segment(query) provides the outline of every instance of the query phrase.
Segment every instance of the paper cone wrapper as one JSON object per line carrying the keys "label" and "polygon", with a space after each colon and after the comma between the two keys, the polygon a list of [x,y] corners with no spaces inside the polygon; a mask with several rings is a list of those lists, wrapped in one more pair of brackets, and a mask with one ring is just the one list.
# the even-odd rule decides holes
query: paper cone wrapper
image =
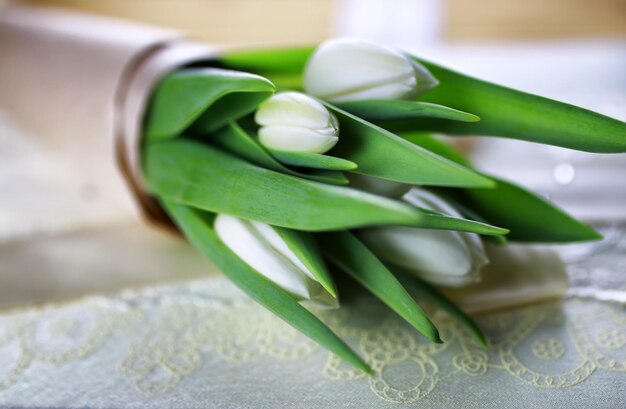
{"label": "paper cone wrapper", "polygon": [[157,204],[145,192],[141,171],[139,151],[142,125],[148,101],[155,86],[164,75],[182,66],[210,59],[218,53],[215,48],[189,40],[176,31],[56,9],[27,7],[8,7],[0,12],[0,107],[13,120],[70,164],[83,176],[87,176],[105,195],[122,197],[149,220],[163,222],[167,220]]}

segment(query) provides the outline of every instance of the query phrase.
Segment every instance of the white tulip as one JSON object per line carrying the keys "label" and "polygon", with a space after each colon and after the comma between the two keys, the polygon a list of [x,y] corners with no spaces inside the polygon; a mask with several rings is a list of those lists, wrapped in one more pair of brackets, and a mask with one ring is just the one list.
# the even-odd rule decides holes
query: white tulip
{"label": "white tulip", "polygon": [[221,214],[216,217],[214,225],[215,230],[219,238],[242,260],[258,272],[291,294],[304,303],[317,307],[334,308],[338,307],[338,300],[325,290],[310,271],[297,257],[271,226],[263,223],[241,219],[229,215]]}
{"label": "white tulip", "polygon": [[426,68],[404,54],[390,47],[354,39],[336,39],[325,42],[319,46],[308,62],[304,74],[304,89],[310,94],[330,101],[337,102],[366,99],[412,99],[426,92],[436,86],[438,82]]}
{"label": "white tulip", "polygon": [[[472,233],[463,233],[455,231],[422,229],[407,227],[382,227],[367,229],[360,232],[360,238],[376,255],[382,259],[405,268],[414,274],[436,285],[455,287],[463,286],[480,280],[480,271],[489,261],[480,237]],[[460,217],[459,212],[437,196],[429,192],[414,188],[405,196],[404,200],[418,207],[445,213],[452,216]]]}
{"label": "white tulip", "polygon": [[331,149],[338,141],[339,128],[337,118],[318,101],[311,97],[297,92],[282,92],[273,96],[259,105],[255,115],[255,122],[261,126],[258,133],[260,143],[271,149],[286,151],[296,151],[301,152],[324,153]]}

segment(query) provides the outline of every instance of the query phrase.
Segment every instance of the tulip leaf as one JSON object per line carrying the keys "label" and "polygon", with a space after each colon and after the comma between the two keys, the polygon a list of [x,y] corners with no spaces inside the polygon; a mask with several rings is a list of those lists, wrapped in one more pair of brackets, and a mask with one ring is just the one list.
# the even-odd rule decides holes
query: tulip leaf
{"label": "tulip leaf", "polygon": [[349,179],[340,171],[333,170],[313,169],[304,171],[298,172],[302,177],[310,180],[337,185],[349,185]]}
{"label": "tulip leaf", "polygon": [[398,135],[403,138],[426,149],[450,160],[458,163],[469,168],[473,167],[472,166],[471,162],[460,152],[450,144],[439,139],[428,133],[416,132],[409,133],[399,133]]}
{"label": "tulip leaf", "polygon": [[434,118],[451,120],[465,122],[476,122],[481,119],[475,115],[444,106],[425,102],[402,100],[382,100],[372,99],[335,103],[338,107],[356,116],[373,123],[380,125],[384,127],[384,122],[388,120],[418,120],[422,118]]}
{"label": "tulip leaf", "polygon": [[145,126],[145,139],[150,140],[166,139],[176,137],[193,125],[204,132],[214,130],[233,120],[250,113],[263,101],[274,93],[275,87],[268,79],[252,74],[214,68],[182,69],[165,77],[158,86],[154,94]]}
{"label": "tulip leaf", "polygon": [[[473,210],[468,207],[455,198],[443,189],[435,189],[436,193],[443,199],[447,202],[462,214],[466,218],[484,223],[489,223],[486,219]],[[498,245],[506,245],[508,241],[506,236],[495,236],[483,236],[483,239],[490,241]]]}
{"label": "tulip leaf", "polygon": [[202,253],[209,257],[228,278],[251,297],[270,311],[293,327],[352,365],[367,373],[371,373],[371,368],[343,341],[321,321],[301,305],[287,292],[259,273],[243,261],[222,242],[213,229],[215,215],[163,200],[164,207],[192,244]]}
{"label": "tulip leaf", "polygon": [[541,197],[515,184],[502,179],[491,177],[497,184],[496,189],[467,189],[461,192],[459,201],[477,213],[490,223],[496,223],[509,229],[510,233],[507,238],[514,241],[555,243],[566,242],[575,242],[602,239],[601,235],[587,225],[579,221]]}
{"label": "tulip leaf", "polygon": [[292,169],[288,168],[274,158],[256,139],[252,137],[240,126],[236,122],[231,122],[225,127],[210,135],[207,140],[220,147],[228,151],[257,165],[283,173],[321,182],[344,185],[348,184],[348,180],[341,172],[331,171],[323,171],[299,172]]}
{"label": "tulip leaf", "polygon": [[490,225],[476,221],[454,217],[441,213],[435,212],[429,209],[414,207],[412,207],[421,213],[424,218],[417,227],[431,229],[448,230],[452,230],[475,233],[481,235],[497,235],[508,234],[509,230],[505,228],[494,227]]}
{"label": "tulip leaf", "polygon": [[240,50],[235,49],[226,51],[219,59],[220,64],[228,68],[255,73],[269,79],[276,85],[278,89],[295,90],[302,90],[302,75],[306,62],[314,50],[314,47],[291,47],[287,48],[282,48],[255,50],[244,49]]}
{"label": "tulip leaf", "polygon": [[307,152],[279,151],[281,150],[267,149],[275,158],[281,162],[289,165],[308,168],[334,170],[346,171],[355,170],[359,166],[355,163],[348,160],[327,155]]}
{"label": "tulip leaf", "polygon": [[439,229],[450,229],[485,234],[505,234],[507,230],[477,222],[422,211],[405,203],[346,187],[325,184],[287,175],[257,166],[206,144],[181,138],[145,144],[143,152],[144,173],[150,192],[170,201],[219,213],[224,213],[273,225],[307,231],[335,230],[361,226],[384,225],[401,225]]}
{"label": "tulip leaf", "polygon": [[414,121],[404,124],[398,123],[399,127],[457,134],[496,136],[512,138],[552,145],[589,152],[608,153],[626,152],[626,123],[579,107],[504,87],[458,73],[435,64],[416,58],[416,60],[425,65],[440,82],[439,86],[422,96],[420,100],[444,105],[480,116],[481,121],[473,123],[443,121],[438,119]]}
{"label": "tulip leaf", "polygon": [[329,153],[343,158],[358,163],[358,168],[352,172],[394,181],[411,184],[435,186],[474,187],[489,187],[493,185],[491,181],[471,170],[413,144],[386,130],[361,119],[332,105],[326,104],[335,114],[338,118],[340,123],[340,141]]}
{"label": "tulip leaf", "polygon": [[310,233],[275,226],[271,226],[284,241],[288,247],[296,256],[313,274],[313,275],[319,282],[333,297],[337,298],[337,290],[333,279],[324,261],[323,256],[316,242]]}
{"label": "tulip leaf", "polygon": [[333,263],[346,272],[430,340],[437,343],[442,343],[438,331],[421,308],[382,262],[361,242],[348,231],[323,234],[320,240],[325,254]]}
{"label": "tulip leaf", "polygon": [[435,287],[418,277],[400,267],[393,265],[388,265],[388,267],[409,292],[416,295],[418,299],[428,301],[446,312],[466,328],[478,341],[485,349],[488,346],[486,338],[482,331],[469,315],[468,315],[444,295]]}
{"label": "tulip leaf", "polygon": [[[460,205],[459,209],[464,216],[477,221],[491,223],[506,227],[511,231],[507,238],[514,241],[556,243],[594,240],[602,238],[595,230],[574,218],[548,201],[520,186],[500,178],[488,176],[497,183],[494,189],[471,189],[442,192]],[[412,134],[404,136],[409,140],[426,147],[432,148],[441,155],[469,166],[469,161],[451,146],[428,135],[422,134]]]}
{"label": "tulip leaf", "polygon": [[315,49],[314,47],[306,46],[301,47],[285,47],[261,49],[239,49],[226,50],[224,54],[219,57],[219,61],[224,65],[230,68],[245,71],[261,71],[285,73],[301,74],[305,67],[306,62]]}

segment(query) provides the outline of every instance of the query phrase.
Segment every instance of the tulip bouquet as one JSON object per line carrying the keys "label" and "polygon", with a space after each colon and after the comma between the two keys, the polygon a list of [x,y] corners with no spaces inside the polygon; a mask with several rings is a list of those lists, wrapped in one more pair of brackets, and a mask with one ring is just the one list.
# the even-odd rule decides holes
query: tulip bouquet
{"label": "tulip bouquet", "polygon": [[346,274],[367,289],[430,340],[442,343],[437,330],[415,299],[432,303],[459,320],[485,346],[486,340],[474,322],[438,290],[438,286],[460,286],[480,280],[480,270],[487,262],[483,239],[506,245],[507,240],[527,242],[574,242],[601,238],[596,232],[538,196],[510,182],[477,171],[461,153],[431,133],[483,135],[514,138],[593,152],[626,152],[626,124],[586,110],[474,79],[382,45],[353,40],[332,40],[316,48],[232,52],[201,65],[182,68],[164,78],[154,92],[145,120],[142,148],[143,176],[149,191],[188,240],[218,266],[228,278],[280,318],[354,366],[368,372],[369,366],[306,307],[337,308],[343,290],[335,285],[336,274]]}

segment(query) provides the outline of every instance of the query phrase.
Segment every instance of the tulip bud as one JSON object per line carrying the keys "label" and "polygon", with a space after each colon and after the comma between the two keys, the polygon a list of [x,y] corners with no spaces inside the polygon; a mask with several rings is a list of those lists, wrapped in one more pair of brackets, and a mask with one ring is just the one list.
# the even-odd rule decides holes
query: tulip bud
{"label": "tulip bud", "polygon": [[214,228],[221,241],[225,244],[243,261],[258,272],[294,296],[299,300],[313,306],[332,308],[338,307],[338,300],[325,290],[307,267],[303,264],[271,226],[263,223],[241,219],[229,215],[221,214],[216,217]]}
{"label": "tulip bud", "polygon": [[324,153],[331,149],[338,141],[338,122],[335,116],[318,101],[304,94],[296,92],[283,92],[277,94],[260,104],[255,115],[255,122],[261,126],[258,133],[261,144],[275,150],[320,153]]}
{"label": "tulip bud", "polygon": [[[479,236],[475,234],[444,230],[434,230],[404,227],[383,227],[362,230],[359,237],[376,255],[382,259],[405,268],[414,274],[436,285],[455,287],[463,286],[480,280],[480,271],[488,262],[484,247]],[[408,202],[419,207],[444,213],[457,217],[461,216],[457,211],[437,196],[429,192],[414,188],[403,198]]]}
{"label": "tulip bud", "polygon": [[319,46],[308,62],[304,74],[304,89],[310,94],[334,102],[368,99],[413,99],[436,86],[439,82],[425,67],[397,50],[381,45],[354,39],[337,39],[327,41]]}

